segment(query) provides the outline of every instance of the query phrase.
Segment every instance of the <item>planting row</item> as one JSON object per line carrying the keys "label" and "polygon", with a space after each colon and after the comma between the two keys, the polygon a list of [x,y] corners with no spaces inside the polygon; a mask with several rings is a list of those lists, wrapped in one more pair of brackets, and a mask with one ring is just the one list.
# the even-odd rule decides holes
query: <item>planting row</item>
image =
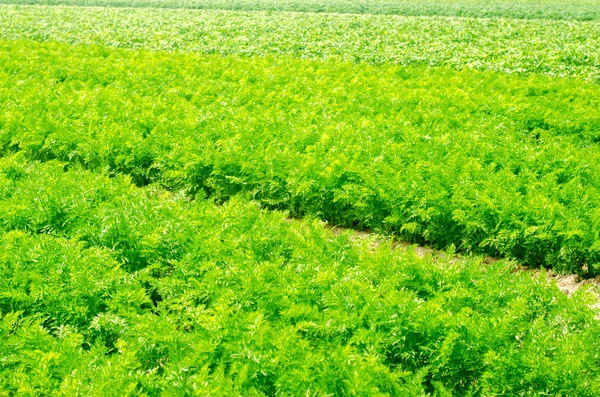
{"label": "planting row", "polygon": [[32,5],[36,4],[55,5],[125,7],[189,8],[194,9],[219,9],[253,11],[284,11],[301,12],[404,15],[413,16],[449,16],[499,18],[590,20],[600,20],[600,2],[596,0],[579,0],[566,3],[556,0],[505,0],[501,1],[443,0],[439,1],[397,0],[361,0],[355,1],[343,0],[180,0],[0,0],[0,3],[11,4]]}
{"label": "planting row", "polygon": [[553,266],[558,270],[597,273],[600,260],[600,173],[598,98],[598,85],[579,81],[448,70],[441,68],[417,68],[293,60],[207,56],[118,50],[102,47],[73,47],[68,45],[3,42],[0,53],[0,147],[3,153],[22,151],[28,158],[46,160],[55,158],[90,169],[130,175],[139,186],[155,181],[173,191],[185,191],[187,195],[211,196],[220,203],[241,192],[269,208],[288,210],[295,218],[311,214],[340,225],[395,233],[411,241],[514,258],[530,266]]}
{"label": "planting row", "polygon": [[288,222],[283,213],[262,211],[235,199],[220,207],[203,200],[190,201],[152,186],[137,189],[126,177],[111,178],[75,167],[65,172],[65,164],[29,162],[21,155],[0,158],[0,340],[0,390],[9,393],[32,394],[149,395],[197,393],[207,395],[474,395],[547,393],[592,396],[600,394],[598,327],[583,291],[568,298],[544,280],[525,273],[510,274],[511,265],[501,262],[483,267],[477,258],[444,263],[443,258],[419,258],[408,251],[392,250],[388,242],[375,249],[353,239],[349,232],[334,236],[317,221]]}
{"label": "planting row", "polygon": [[333,59],[377,64],[390,63],[405,65],[444,65],[458,69],[469,68],[516,73],[541,73],[553,76],[568,76],[600,81],[600,25],[595,22],[533,21],[498,19],[416,17],[299,13],[240,12],[211,10],[183,10],[40,6],[0,6],[0,37],[7,39],[27,39],[162,50],[226,54],[290,56],[304,58]]}

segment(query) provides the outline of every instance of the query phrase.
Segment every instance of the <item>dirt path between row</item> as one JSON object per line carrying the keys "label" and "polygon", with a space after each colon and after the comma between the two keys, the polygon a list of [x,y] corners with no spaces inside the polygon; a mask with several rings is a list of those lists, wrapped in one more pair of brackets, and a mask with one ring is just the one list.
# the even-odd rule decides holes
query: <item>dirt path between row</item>
{"label": "dirt path between row", "polygon": [[[596,302],[589,306],[597,312],[596,318],[600,320],[600,275],[595,278],[585,279],[576,274],[560,274],[550,269],[545,270],[548,282],[551,283],[555,282],[560,291],[569,296],[581,288],[585,287],[589,288],[590,293],[595,297]],[[459,254],[455,254],[448,258],[448,253],[431,247],[412,244],[394,239],[392,245],[394,249],[400,248],[406,250],[413,249],[417,256],[422,258],[428,255],[438,258],[448,260],[452,263],[468,256]],[[326,226],[332,233],[337,234],[349,231],[358,239],[365,240],[371,240],[374,248],[378,246],[384,241],[389,238],[381,236],[374,233],[343,228],[336,226]],[[535,276],[539,276],[543,270],[518,265],[515,270],[529,273]],[[496,262],[500,259],[485,256],[483,262],[488,264]]]}

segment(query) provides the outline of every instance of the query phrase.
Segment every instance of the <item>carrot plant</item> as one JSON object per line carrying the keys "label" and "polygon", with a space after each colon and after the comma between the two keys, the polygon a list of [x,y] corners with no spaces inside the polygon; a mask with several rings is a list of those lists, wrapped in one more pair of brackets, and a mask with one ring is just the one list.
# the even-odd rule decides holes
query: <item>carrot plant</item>
{"label": "carrot plant", "polygon": [[21,154],[0,159],[0,272],[0,389],[6,394],[160,395],[165,394],[244,395],[488,395],[497,394],[526,395],[536,393],[594,396],[600,393],[598,366],[598,323],[588,305],[590,297],[582,290],[570,298],[540,277],[514,272],[508,261],[484,266],[478,257],[450,262],[444,256],[419,258],[411,250],[393,249],[387,240],[376,248],[346,232],[335,236],[317,220],[287,221],[285,213],[266,211],[237,198],[220,207],[201,199],[192,201],[153,185],[139,189],[126,177],[113,177],[72,167],[65,173],[65,162],[29,162]]}

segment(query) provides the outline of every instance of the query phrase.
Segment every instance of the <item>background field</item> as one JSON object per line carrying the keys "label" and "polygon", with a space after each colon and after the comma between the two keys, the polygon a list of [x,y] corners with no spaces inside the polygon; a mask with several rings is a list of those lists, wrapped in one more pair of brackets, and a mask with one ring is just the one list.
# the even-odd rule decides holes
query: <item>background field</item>
{"label": "background field", "polygon": [[474,69],[515,73],[540,73],[552,76],[575,77],[596,82],[600,81],[600,26],[597,22],[533,21],[524,20],[433,17],[415,17],[302,13],[239,12],[216,10],[181,10],[86,7],[40,7],[4,6],[0,12],[0,24],[4,38],[65,42],[71,44],[95,44],[127,48],[192,52],[209,54],[257,56],[287,56],[295,58],[405,65],[448,66],[457,69]]}
{"label": "background field", "polygon": [[[598,323],[594,294],[585,287],[568,297],[541,275],[520,271],[518,265],[549,268],[590,278],[600,273],[600,43],[599,4],[520,1],[407,2],[296,0],[290,2],[132,1],[37,1],[0,5],[0,291],[0,395],[262,395],[295,396],[600,395]],[[398,240],[438,248],[424,258],[393,243]],[[354,228],[374,232],[371,238],[358,238]],[[332,225],[349,228],[340,234],[332,233]]]}
{"label": "background field", "polygon": [[34,4],[117,7],[142,7],[239,10],[246,11],[280,11],[359,14],[375,14],[421,16],[455,16],[481,18],[545,19],[568,20],[598,20],[600,16],[600,2],[596,0],[572,0],[568,2],[560,0],[442,0],[438,1],[366,0],[351,1],[347,0],[285,0],[164,0],[0,0],[4,4]]}

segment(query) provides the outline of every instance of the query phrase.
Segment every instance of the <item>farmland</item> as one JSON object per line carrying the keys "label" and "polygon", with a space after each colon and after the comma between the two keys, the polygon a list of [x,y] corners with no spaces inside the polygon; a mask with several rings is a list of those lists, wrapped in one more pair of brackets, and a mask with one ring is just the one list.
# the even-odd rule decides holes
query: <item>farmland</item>
{"label": "farmland", "polygon": [[236,12],[217,10],[179,10],[136,8],[72,7],[39,7],[5,6],[0,13],[1,38],[65,42],[71,44],[93,44],[124,48],[191,52],[209,54],[256,56],[289,56],[302,59],[321,59],[380,64],[447,66],[457,69],[466,68],[513,73],[536,73],[562,77],[574,77],[597,82],[600,78],[600,25],[596,22],[576,22],[572,21],[425,17],[307,13]]}
{"label": "farmland", "polygon": [[[600,23],[600,4],[592,0],[570,5],[528,1],[399,2],[320,0],[237,2],[195,0],[51,1],[0,4],[0,395],[214,395],[297,396],[600,395],[600,328],[592,291],[583,287],[568,297],[544,276],[517,270],[522,266],[547,268],[591,278],[600,275]],[[394,241],[431,246],[433,253],[421,256]],[[357,230],[368,231],[371,237],[357,238]],[[332,233],[331,226],[345,227],[341,233]]]}
{"label": "farmland", "polygon": [[286,1],[274,0],[107,0],[0,0],[0,3],[27,5],[38,4],[51,5],[98,6],[121,7],[142,7],[202,9],[215,9],[249,11],[277,11],[329,13],[403,15],[410,16],[453,16],[483,18],[551,19],[558,20],[580,20],[584,21],[600,19],[600,13],[597,0],[573,0],[566,2],[559,0],[453,0],[427,1],[411,0],[354,0],[290,0]]}

